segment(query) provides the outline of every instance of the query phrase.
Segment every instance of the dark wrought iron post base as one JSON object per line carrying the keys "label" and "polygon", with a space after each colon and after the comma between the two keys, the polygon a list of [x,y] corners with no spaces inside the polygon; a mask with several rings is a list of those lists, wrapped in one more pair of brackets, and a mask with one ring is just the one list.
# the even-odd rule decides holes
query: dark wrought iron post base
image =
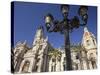
{"label": "dark wrought iron post base", "polygon": [[69,29],[68,29],[64,32],[65,44],[65,50],[66,62],[66,70],[72,70],[72,62],[71,57],[70,44],[69,33]]}

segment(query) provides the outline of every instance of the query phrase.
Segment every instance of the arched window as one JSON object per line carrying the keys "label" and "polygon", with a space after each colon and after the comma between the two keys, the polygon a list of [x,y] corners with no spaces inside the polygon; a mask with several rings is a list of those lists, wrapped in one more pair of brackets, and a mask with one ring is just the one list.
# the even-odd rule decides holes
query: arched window
{"label": "arched window", "polygon": [[63,64],[63,65],[63,69],[65,72],[66,68],[65,64]]}
{"label": "arched window", "polygon": [[93,43],[95,46],[95,41],[93,39]]}
{"label": "arched window", "polygon": [[77,53],[76,58],[77,59],[79,59],[80,55],[79,57],[79,53]]}
{"label": "arched window", "polygon": [[91,61],[92,67],[93,69],[96,68],[96,62],[95,61]]}
{"label": "arched window", "polygon": [[51,73],[53,70],[53,66],[51,66]]}
{"label": "arched window", "polygon": [[55,60],[53,57],[52,62],[56,62],[56,58]]}
{"label": "arched window", "polygon": [[25,62],[22,68],[22,72],[28,72],[29,67],[30,63],[29,61],[25,61]]}
{"label": "arched window", "polygon": [[37,72],[38,71],[38,67],[40,67],[36,64],[33,69],[33,72]]}
{"label": "arched window", "polygon": [[38,68],[37,64],[35,70],[37,73]]}
{"label": "arched window", "polygon": [[55,72],[56,70],[56,65],[52,65],[51,68],[51,72]]}
{"label": "arched window", "polygon": [[96,61],[94,55],[93,57],[93,53],[90,54],[90,58],[91,64],[93,69],[96,68]]}
{"label": "arched window", "polygon": [[90,40],[86,40],[87,46],[91,45],[90,44]]}

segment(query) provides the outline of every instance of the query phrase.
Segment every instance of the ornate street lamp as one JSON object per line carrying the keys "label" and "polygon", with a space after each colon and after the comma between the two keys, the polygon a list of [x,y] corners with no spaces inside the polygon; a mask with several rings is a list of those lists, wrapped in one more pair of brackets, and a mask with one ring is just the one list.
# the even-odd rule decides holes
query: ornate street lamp
{"label": "ornate street lamp", "polygon": [[45,20],[47,31],[49,30],[52,24],[54,19],[52,15],[50,13],[46,15]]}
{"label": "ornate street lamp", "polygon": [[62,5],[61,7],[61,11],[64,17],[67,17],[69,12],[69,5]]}
{"label": "ornate street lamp", "polygon": [[78,13],[81,17],[84,22],[84,25],[88,24],[87,23],[88,16],[87,11],[88,13],[88,7],[86,6],[80,6],[80,9],[79,7]]}
{"label": "ornate street lamp", "polygon": [[69,10],[69,5],[61,5],[61,10],[63,17],[64,17],[62,21],[54,20],[53,15],[52,17],[52,13],[51,15],[50,13],[45,16],[45,25],[48,32],[59,32],[63,34],[64,34],[65,42],[65,48],[66,62],[66,70],[72,70],[72,63],[71,58],[70,43],[69,35],[70,31],[71,31],[75,28],[79,28],[81,26],[86,26],[88,17],[87,10],[88,12],[88,7],[86,6],[80,6],[79,10],[78,11],[79,17],[80,15],[81,16],[81,20],[84,22],[80,23],[81,22],[79,18],[78,17],[78,16],[75,16],[71,19],[68,18]]}

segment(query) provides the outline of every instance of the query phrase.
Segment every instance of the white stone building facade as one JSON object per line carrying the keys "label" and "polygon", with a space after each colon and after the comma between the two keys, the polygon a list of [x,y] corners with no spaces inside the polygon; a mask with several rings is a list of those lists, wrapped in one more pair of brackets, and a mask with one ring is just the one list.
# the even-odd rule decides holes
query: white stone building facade
{"label": "white stone building facade", "polygon": [[[50,51],[54,50],[54,49],[48,41],[48,40],[47,36],[46,39],[44,35],[43,28],[41,27],[39,28],[38,28],[36,33],[35,38],[33,42],[32,48],[28,47],[27,43],[25,40],[22,44],[22,42],[18,42],[13,50],[14,52],[14,65],[13,63],[14,69],[14,73],[23,73],[40,72],[46,72],[65,71],[66,69],[66,58],[64,50],[58,49],[54,52],[56,54],[52,54],[54,53],[52,51],[50,55]],[[90,32],[88,30],[86,26],[84,29],[84,32],[81,45],[82,48],[78,51],[74,51],[72,47],[71,49],[72,65],[73,70],[78,70],[91,69],[95,69],[97,66],[97,45],[95,36]]]}

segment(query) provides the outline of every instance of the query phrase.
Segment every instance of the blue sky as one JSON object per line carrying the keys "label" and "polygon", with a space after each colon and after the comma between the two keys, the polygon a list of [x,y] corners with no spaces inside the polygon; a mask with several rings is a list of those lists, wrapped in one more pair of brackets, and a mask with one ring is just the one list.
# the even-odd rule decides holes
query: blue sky
{"label": "blue sky", "polygon": [[[62,46],[63,44],[64,46],[64,36],[59,33],[48,33],[46,30],[44,21],[44,17],[47,13],[51,13],[54,17],[56,19],[61,20],[63,18],[62,15],[61,11],[60,10],[60,5],[58,4],[47,4],[35,3],[31,2],[33,3],[23,2],[15,2],[14,5],[14,45],[17,43],[15,42],[27,40],[27,42],[31,47],[32,45],[32,43],[34,39],[34,35],[35,35],[37,29],[40,25],[44,26],[44,30],[45,36],[48,36],[49,41],[54,47],[58,48]],[[91,31],[96,37],[97,35],[97,8],[93,6],[89,6],[88,11],[88,16],[89,14],[88,20],[88,24],[87,24],[89,31]],[[81,27],[77,29],[74,29],[72,33],[70,33],[70,42],[73,43],[77,43],[81,42],[83,33],[83,27]],[[69,18],[71,18],[76,15],[77,15],[77,11],[79,7],[78,5],[70,5]]]}

